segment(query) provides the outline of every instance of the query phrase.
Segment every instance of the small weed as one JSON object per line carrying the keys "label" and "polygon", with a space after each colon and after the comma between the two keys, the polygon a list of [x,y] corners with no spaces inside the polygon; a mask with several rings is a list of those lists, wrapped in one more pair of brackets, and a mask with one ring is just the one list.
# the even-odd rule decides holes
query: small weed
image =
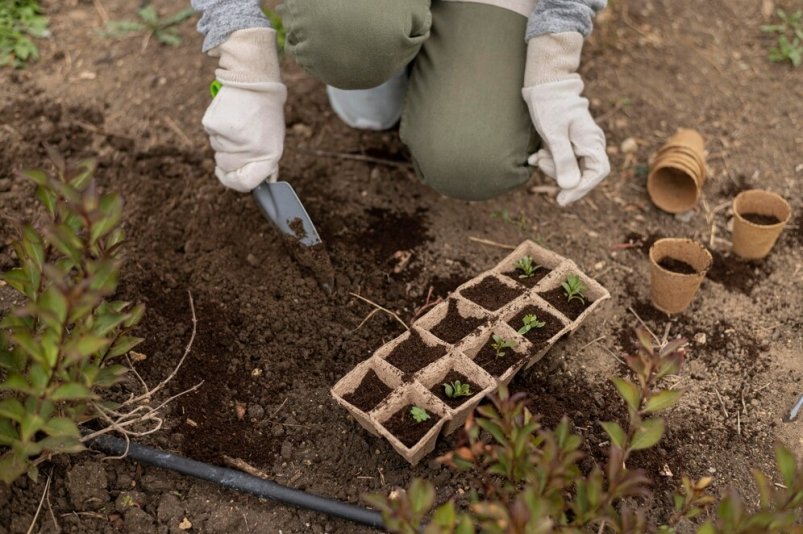
{"label": "small weed", "polygon": [[545,322],[538,320],[537,316],[533,314],[529,314],[524,316],[522,320],[523,326],[516,331],[521,335],[524,335],[534,328],[541,328],[545,326]]}
{"label": "small weed", "polygon": [[430,419],[430,415],[428,413],[425,409],[418,406],[414,406],[410,409],[410,413],[413,419],[418,423],[426,421]]}
{"label": "small weed", "polygon": [[113,38],[119,38],[129,34],[144,34],[142,50],[146,48],[152,37],[161,43],[170,46],[177,46],[181,44],[182,40],[175,27],[194,15],[195,11],[191,8],[183,9],[171,16],[160,18],[158,13],[152,5],[147,5],[138,10],[139,21],[128,20],[108,21],[104,35]]}
{"label": "small weed", "polygon": [[561,285],[569,302],[575,299],[579,300],[583,304],[585,304],[585,292],[587,288],[578,275],[574,274],[569,274],[566,279]]}
{"label": "small weed", "polygon": [[497,358],[504,357],[506,353],[505,354],[505,349],[512,348],[516,347],[516,342],[507,340],[496,334],[492,335],[493,342],[490,346],[495,350]]}
{"label": "small weed", "polygon": [[467,397],[472,395],[470,384],[465,384],[458,380],[457,380],[452,383],[445,383],[443,384],[445,391],[446,396],[450,398]]}
{"label": "small weed", "polygon": [[42,15],[38,0],[1,0],[0,5],[0,67],[9,65],[15,68],[21,68],[29,61],[38,58],[38,49],[31,37],[41,38],[49,36],[48,25],[48,19]]}
{"label": "small weed", "polygon": [[777,34],[777,46],[773,48],[769,51],[769,56],[770,61],[779,63],[787,61],[791,62],[794,67],[800,66],[803,61],[803,10],[799,10],[792,14],[787,14],[784,10],[780,9],[775,13],[780,20],[779,24],[765,25],[761,27],[763,33]]}
{"label": "small weed", "polygon": [[530,278],[534,275],[537,270],[541,268],[541,266],[534,263],[531,256],[527,255],[519,259],[514,265],[517,270],[521,271],[519,278],[525,279]]}

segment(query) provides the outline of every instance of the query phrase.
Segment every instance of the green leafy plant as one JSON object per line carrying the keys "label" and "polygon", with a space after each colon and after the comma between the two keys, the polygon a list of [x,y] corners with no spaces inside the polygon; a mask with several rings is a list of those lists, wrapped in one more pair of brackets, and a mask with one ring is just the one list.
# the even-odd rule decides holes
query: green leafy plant
{"label": "green leafy plant", "polygon": [[505,350],[509,348],[514,348],[518,344],[514,341],[507,340],[497,334],[493,334],[492,337],[493,342],[490,347],[495,350],[497,358],[504,357],[506,353]]}
{"label": "green leafy plant", "polygon": [[444,387],[446,396],[450,398],[466,397],[472,395],[470,384],[463,383],[459,380],[457,380],[452,383],[444,383],[443,386]]}
{"label": "green leafy plant", "polygon": [[[382,512],[386,528],[391,532],[409,534],[421,532],[432,534],[587,532],[645,533],[650,525],[638,503],[650,495],[649,481],[642,471],[627,468],[627,458],[632,451],[645,449],[657,444],[663,433],[663,422],[656,414],[672,407],[678,400],[679,392],[659,387],[663,379],[679,371],[685,356],[683,339],[656,346],[645,330],[637,334],[641,345],[638,354],[628,357],[626,363],[637,378],[634,382],[621,377],[613,380],[628,408],[628,423],[624,429],[617,423],[602,423],[610,438],[607,465],[594,467],[585,475],[580,469],[582,438],[571,431],[568,419],[564,418],[555,429],[545,429],[527,408],[523,394],[510,395],[503,385],[491,398],[492,404],[481,405],[465,424],[467,443],[438,460],[454,469],[479,471],[483,482],[480,490],[471,494],[469,506],[461,510],[452,499],[434,509],[435,491],[432,485],[419,479],[414,480],[409,489],[387,497],[383,495],[367,495],[364,500]],[[694,481],[685,476],[674,498],[674,514],[657,531],[666,534],[675,533],[679,522],[701,517],[705,511],[711,517],[697,528],[697,534],[725,534],[739,532],[785,533],[801,531],[795,526],[803,500],[803,466],[796,466],[792,453],[779,446],[776,453],[778,466],[784,481],[783,488],[773,489],[765,476],[755,472],[761,498],[757,511],[747,512],[743,502],[735,493],[728,493],[714,509],[716,499],[706,491],[712,480],[708,477]],[[482,430],[490,435],[490,441],[481,435]]]}
{"label": "green leafy plant", "polygon": [[523,326],[516,331],[521,335],[525,335],[531,330],[535,328],[540,328],[544,327],[546,323],[538,319],[536,315],[532,314],[527,314],[522,318]]}
{"label": "green leafy plant", "polygon": [[286,31],[283,25],[283,22],[279,14],[267,7],[263,8],[263,12],[270,23],[272,28],[276,31],[277,43],[277,49],[279,54],[283,54],[286,41]]}
{"label": "green leafy plant", "polygon": [[534,264],[533,257],[526,255],[518,260],[514,265],[517,270],[521,271],[519,278],[523,279],[530,278],[534,275],[537,270],[541,268],[541,266]]}
{"label": "green leafy plant", "polygon": [[22,295],[24,301],[0,320],[0,368],[2,372],[0,411],[0,478],[9,483],[25,472],[35,478],[38,464],[55,454],[81,451],[83,441],[78,425],[98,417],[106,421],[117,406],[105,401],[101,391],[119,382],[127,369],[117,360],[143,340],[129,334],[143,316],[144,305],[109,299],[116,292],[121,262],[120,248],[124,238],[121,227],[122,201],[117,193],[99,193],[92,179],[94,165],[86,163],[75,169],[68,168],[60,157],[50,152],[56,171],[52,174],[37,170],[23,173],[36,185],[36,195],[45,208],[47,219],[41,227],[24,224],[14,245],[19,266],[3,274],[1,279]]}
{"label": "green leafy plant", "polygon": [[183,9],[171,16],[161,18],[153,5],[149,4],[138,10],[137,14],[140,20],[128,20],[108,21],[104,35],[114,38],[119,38],[129,34],[144,34],[142,45],[142,51],[146,48],[152,38],[163,44],[171,46],[177,46],[181,44],[182,40],[175,27],[194,15],[195,11],[191,8]]}
{"label": "green leafy plant", "polygon": [[423,408],[418,406],[414,406],[410,408],[410,413],[413,419],[418,423],[426,421],[430,419],[430,414]]}
{"label": "green leafy plant", "polygon": [[803,61],[803,10],[798,10],[792,14],[787,14],[783,9],[778,9],[775,14],[781,21],[777,24],[765,25],[760,28],[763,32],[777,35],[777,46],[771,49],[769,53],[769,60],[775,62],[783,62],[788,61],[795,67],[800,66]]}
{"label": "green leafy plant", "polygon": [[568,301],[578,300],[585,305],[585,293],[588,289],[577,274],[568,274],[566,280],[561,284]]}
{"label": "green leafy plant", "polygon": [[38,0],[1,0],[0,5],[0,67],[8,65],[17,68],[23,67],[27,62],[38,58],[38,48],[31,38],[42,38],[49,35],[48,20],[42,13]]}

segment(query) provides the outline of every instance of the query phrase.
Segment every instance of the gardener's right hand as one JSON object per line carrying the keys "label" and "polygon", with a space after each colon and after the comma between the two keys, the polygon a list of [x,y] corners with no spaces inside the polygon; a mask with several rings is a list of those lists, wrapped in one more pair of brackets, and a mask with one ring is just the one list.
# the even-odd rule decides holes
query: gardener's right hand
{"label": "gardener's right hand", "polygon": [[288,92],[280,77],[275,30],[267,28],[253,28],[234,32],[224,43],[210,51],[211,56],[221,58],[215,75],[222,87],[203,117],[203,125],[209,136],[211,145],[215,152],[216,175],[224,186],[242,192],[249,192],[265,180],[276,181],[278,174],[278,163],[282,156],[285,132],[283,107]]}

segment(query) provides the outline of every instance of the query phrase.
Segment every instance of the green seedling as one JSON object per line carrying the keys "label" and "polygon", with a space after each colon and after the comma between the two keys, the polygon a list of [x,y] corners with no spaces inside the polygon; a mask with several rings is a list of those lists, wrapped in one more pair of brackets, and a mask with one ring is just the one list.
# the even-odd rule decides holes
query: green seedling
{"label": "green seedling", "polygon": [[531,256],[527,255],[519,259],[514,265],[517,270],[521,271],[519,278],[523,279],[530,278],[534,275],[537,270],[541,268],[541,266],[534,263]]}
{"label": "green seedling", "polygon": [[183,9],[171,16],[161,18],[153,5],[148,5],[138,10],[137,14],[140,20],[125,20],[109,21],[104,32],[105,37],[120,38],[128,34],[144,34],[142,45],[142,51],[146,48],[152,37],[164,45],[177,46],[181,44],[182,40],[175,27],[194,15],[195,11],[191,8]]}
{"label": "green seedling", "polygon": [[31,38],[42,38],[49,35],[48,24],[48,19],[42,15],[38,0],[2,0],[0,4],[0,67],[8,65],[17,68],[21,68],[29,61],[38,58],[38,48]]}
{"label": "green seedling", "polygon": [[585,292],[587,288],[578,275],[574,274],[569,274],[566,279],[561,285],[569,302],[573,300],[578,300],[583,304],[585,304]]}
{"label": "green seedling", "polygon": [[531,330],[535,328],[540,328],[544,327],[546,323],[538,319],[536,315],[532,314],[529,314],[524,316],[522,320],[523,326],[516,331],[521,335],[525,335]]}
{"label": "green seedling", "polygon": [[513,348],[516,346],[516,342],[507,340],[496,334],[492,335],[493,342],[490,346],[495,350],[497,359],[506,355],[505,350],[509,348]]}
{"label": "green seedling", "polygon": [[418,423],[426,421],[430,419],[430,415],[428,413],[425,409],[418,406],[414,406],[410,409],[410,413],[413,419]]}
{"label": "green seedling", "polygon": [[443,386],[444,387],[446,396],[450,398],[466,397],[472,395],[470,384],[465,383],[461,383],[461,381],[457,380],[452,383],[444,383]]}
{"label": "green seedling", "polygon": [[777,46],[773,48],[769,51],[769,56],[770,61],[779,63],[787,61],[791,62],[794,67],[800,66],[803,62],[803,10],[799,10],[792,14],[787,14],[784,10],[780,9],[776,11],[776,16],[780,19],[780,23],[762,26],[761,30],[765,33],[777,34]]}

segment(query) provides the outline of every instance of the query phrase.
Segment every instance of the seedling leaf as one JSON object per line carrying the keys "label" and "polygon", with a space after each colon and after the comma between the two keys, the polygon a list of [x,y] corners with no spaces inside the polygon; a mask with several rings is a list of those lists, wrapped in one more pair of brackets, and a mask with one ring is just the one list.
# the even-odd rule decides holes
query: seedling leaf
{"label": "seedling leaf", "polygon": [[419,423],[426,421],[430,419],[430,415],[428,413],[425,409],[418,406],[413,406],[410,410],[410,414],[415,421]]}

